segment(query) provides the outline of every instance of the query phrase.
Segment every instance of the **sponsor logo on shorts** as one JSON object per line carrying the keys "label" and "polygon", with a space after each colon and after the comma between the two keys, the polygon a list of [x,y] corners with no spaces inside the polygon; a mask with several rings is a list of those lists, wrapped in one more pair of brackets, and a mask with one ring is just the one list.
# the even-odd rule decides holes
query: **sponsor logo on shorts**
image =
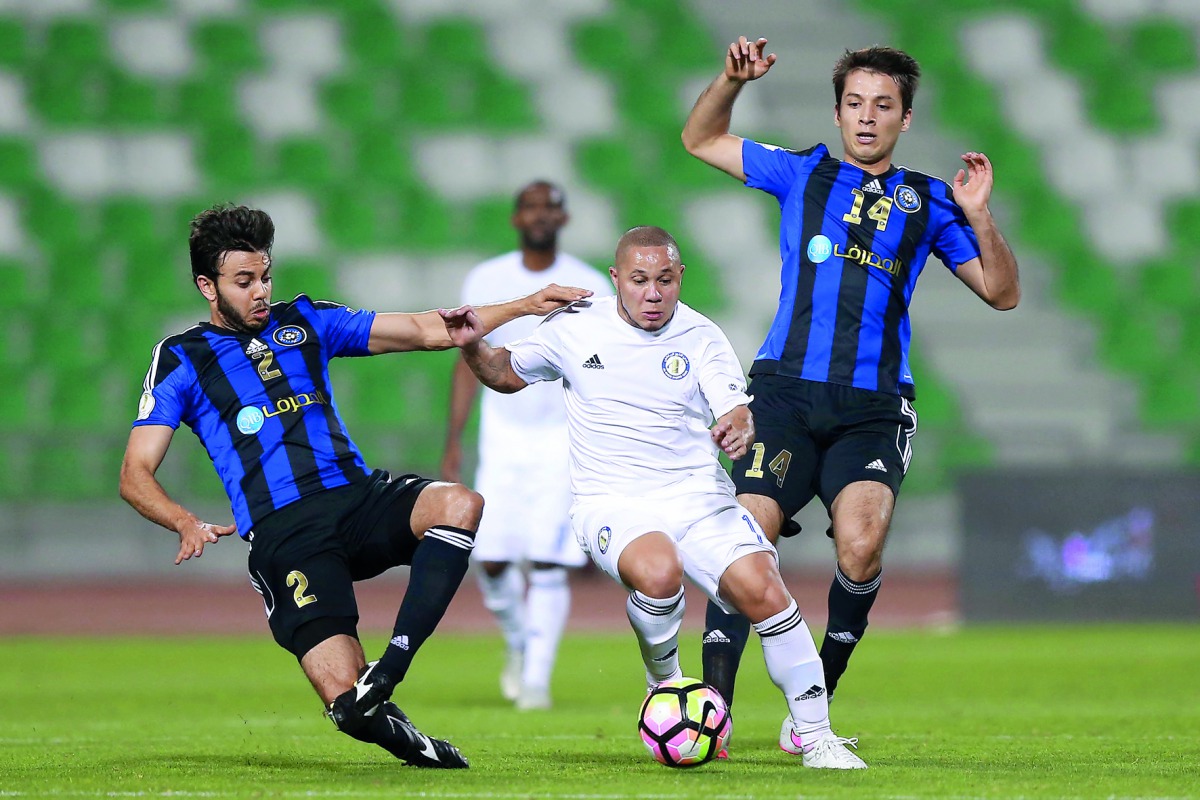
{"label": "sponsor logo on shorts", "polygon": [[885,473],[888,471],[881,459],[876,459],[865,466],[865,469],[880,471]]}
{"label": "sponsor logo on shorts", "polygon": [[306,330],[294,325],[288,325],[277,329],[272,336],[273,340],[277,343],[283,346],[296,346],[305,342],[307,338]]}
{"label": "sponsor logo on shorts", "polygon": [[607,552],[611,539],[611,527],[605,526],[600,529],[598,536],[598,545],[601,553],[603,554]]}
{"label": "sponsor logo on shorts", "polygon": [[685,377],[690,370],[690,363],[687,357],[683,353],[677,352],[672,352],[663,359],[662,366],[663,373],[669,378],[673,380],[679,380]]}

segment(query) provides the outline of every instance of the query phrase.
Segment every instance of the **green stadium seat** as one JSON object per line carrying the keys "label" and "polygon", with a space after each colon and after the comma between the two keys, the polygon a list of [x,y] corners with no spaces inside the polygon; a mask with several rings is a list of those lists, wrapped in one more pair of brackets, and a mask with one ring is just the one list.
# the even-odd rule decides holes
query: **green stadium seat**
{"label": "green stadium seat", "polygon": [[174,112],[180,124],[203,133],[221,128],[230,123],[231,113],[238,108],[237,82],[232,73],[213,69],[196,72],[178,84]]}
{"label": "green stadium seat", "polygon": [[470,223],[467,227],[469,233],[464,243],[481,252],[503,252],[516,247],[517,235],[512,227],[513,201],[511,197],[500,196],[477,201],[471,209]]}
{"label": "green stadium seat", "polygon": [[22,192],[42,183],[37,152],[32,142],[26,137],[0,137],[0,188]]}
{"label": "green stadium seat", "polygon": [[363,68],[370,70],[385,70],[398,68],[407,58],[403,29],[397,16],[371,2],[358,8],[342,8],[345,19],[343,26],[346,52]]}
{"label": "green stadium seat", "polygon": [[349,145],[352,164],[352,173],[357,181],[397,191],[407,187],[414,187],[418,183],[413,171],[407,138],[389,127],[365,126],[352,131],[353,138]]}
{"label": "green stadium seat", "polygon": [[1132,308],[1130,303],[1123,312],[1115,315],[1108,320],[1101,333],[1101,349],[1106,361],[1114,368],[1137,375],[1147,375],[1162,371],[1169,356],[1158,322],[1146,308]]}
{"label": "green stadium seat", "polygon": [[429,24],[419,33],[420,56],[409,63],[418,63],[427,58],[435,58],[442,62],[452,60],[456,66],[472,66],[481,70],[490,70],[494,68],[489,44],[484,29],[475,21],[462,17],[446,17]]}
{"label": "green stadium seat", "polygon": [[36,187],[21,198],[22,223],[25,229],[34,238],[47,245],[51,244],[62,247],[78,245],[93,240],[96,232],[92,219],[83,207],[68,200],[56,193],[41,187]]}
{"label": "green stadium seat", "polygon": [[171,123],[175,110],[175,99],[169,85],[156,81],[135,77],[118,71],[108,71],[103,101],[99,114],[99,122],[117,129],[135,127],[162,126]]}
{"label": "green stadium seat", "polygon": [[630,26],[613,18],[607,18],[599,20],[590,20],[574,25],[571,31],[573,48],[576,57],[583,66],[605,73],[632,63],[638,63],[644,56],[638,53]]}
{"label": "green stadium seat", "polygon": [[168,241],[146,241],[129,245],[123,252],[123,262],[125,281],[124,297],[137,297],[139,302],[156,310],[159,314],[195,308],[199,314],[204,306],[191,277],[185,234],[180,234],[178,244]]}
{"label": "green stadium seat", "polygon": [[1184,428],[1194,431],[1200,428],[1200,393],[1195,375],[1181,375],[1171,371],[1163,371],[1144,383],[1141,407],[1141,418],[1151,428]]}
{"label": "green stadium seat", "polygon": [[1129,32],[1129,52],[1136,63],[1144,69],[1157,72],[1181,72],[1193,70],[1197,68],[1196,33],[1176,20],[1165,18],[1146,18],[1132,23]]}
{"label": "green stadium seat", "polygon": [[575,147],[575,162],[581,178],[594,187],[614,192],[627,191],[627,187],[639,185],[645,176],[637,162],[630,144],[622,139],[613,138],[587,140],[577,143]]}
{"label": "green stadium seat", "polygon": [[351,252],[359,252],[379,249],[389,239],[383,223],[383,209],[389,198],[384,192],[359,189],[334,189],[317,197],[321,227],[334,248]]}
{"label": "green stadium seat", "polygon": [[257,25],[243,17],[238,18],[207,20],[195,23],[191,30],[191,44],[201,72],[234,76],[242,73],[261,69],[265,62],[262,45],[259,40]]}
{"label": "green stadium seat", "polygon": [[337,160],[337,155],[327,139],[300,137],[291,137],[280,140],[275,146],[275,162],[274,183],[301,188],[314,192],[321,192],[337,182],[344,172]]}
{"label": "green stadium seat", "polygon": [[320,260],[288,257],[275,262],[273,269],[274,301],[289,300],[302,292],[315,300],[338,300],[335,288],[334,268],[329,264]]}
{"label": "green stadium seat", "polygon": [[223,125],[210,128],[196,138],[197,162],[208,180],[209,187],[221,195],[232,197],[248,188],[263,185],[267,176],[259,143],[250,131],[235,125]]}
{"label": "green stadium seat", "polygon": [[[6,389],[0,396],[0,433],[8,434],[15,433],[31,433],[34,427],[31,411],[35,399],[29,389],[29,370],[0,364],[0,377]],[[9,446],[0,447],[0,454],[9,451]]]}
{"label": "green stadium seat", "polygon": [[53,127],[72,128],[92,125],[99,121],[104,111],[104,70],[87,65],[68,61],[56,61],[47,59],[42,61],[29,75],[27,86],[31,110],[46,123]]}
{"label": "green stadium seat", "polygon": [[478,96],[477,103],[478,122],[487,128],[509,131],[527,130],[535,127],[538,120],[529,89],[522,83],[495,73],[484,73],[479,76],[477,87]]}
{"label": "green stadium seat", "polygon": [[[0,257],[0,286],[4,287],[0,294],[0,313],[25,308],[33,302],[33,291],[29,274],[29,270],[21,261],[8,257]],[[0,343],[0,350],[5,346]]]}
{"label": "green stadium seat", "polygon": [[21,307],[5,308],[0,319],[0,367],[12,370],[27,370],[35,361],[33,346],[33,318],[31,309],[35,307],[31,304]]}
{"label": "green stadium seat", "polygon": [[154,202],[135,196],[114,196],[97,203],[98,227],[99,238],[103,241],[122,246],[156,246],[163,241],[165,233],[159,205]]}
{"label": "green stadium seat", "polygon": [[1151,84],[1144,73],[1125,62],[1119,61],[1089,75],[1090,80],[1087,84],[1086,105],[1093,121],[1098,125],[1118,133],[1128,134],[1141,133],[1153,130],[1160,124]]}
{"label": "green stadium seat", "polygon": [[332,122],[354,134],[367,131],[374,131],[400,116],[401,83],[396,75],[372,76],[365,71],[355,74],[338,76],[323,83],[320,88],[321,105]]}
{"label": "green stadium seat", "polygon": [[110,65],[111,55],[108,43],[107,28],[96,20],[79,17],[65,17],[51,22],[45,29],[43,49],[44,63],[67,64],[90,69],[104,68]]}
{"label": "green stadium seat", "polygon": [[1159,307],[1175,311],[1189,311],[1195,307],[1200,299],[1200,283],[1197,278],[1195,265],[1184,256],[1166,258],[1141,265],[1138,271],[1138,287],[1141,297]]}
{"label": "green stadium seat", "polygon": [[0,68],[11,69],[18,71],[22,70],[30,56],[29,35],[29,28],[16,18],[12,17],[0,17]]}
{"label": "green stadium seat", "polygon": [[402,244],[407,248],[433,251],[447,249],[457,245],[463,229],[469,225],[469,210],[442,200],[428,190],[410,189],[400,193],[399,223],[391,234],[393,244]]}
{"label": "green stadium seat", "polygon": [[1095,18],[1075,8],[1071,12],[1048,19],[1051,24],[1045,47],[1048,54],[1060,65],[1087,80],[1122,63],[1123,59],[1108,29]]}
{"label": "green stadium seat", "polygon": [[1192,197],[1176,202],[1167,208],[1167,223],[1177,244],[1186,250],[1193,252],[1200,250],[1200,197]]}

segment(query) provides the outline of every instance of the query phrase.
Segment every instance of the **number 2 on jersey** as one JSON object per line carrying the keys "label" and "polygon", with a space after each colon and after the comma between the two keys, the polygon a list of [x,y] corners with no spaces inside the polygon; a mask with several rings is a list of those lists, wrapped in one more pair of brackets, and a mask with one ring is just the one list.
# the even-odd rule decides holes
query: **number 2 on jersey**
{"label": "number 2 on jersey", "polygon": [[[777,486],[782,487],[789,467],[792,455],[789,450],[784,449],[779,452],[777,456],[769,462],[768,469],[776,476]],[[765,446],[761,443],[757,442],[752,445],[754,457],[750,467],[744,475],[749,478],[763,478],[765,474],[762,467],[765,456]]]}
{"label": "number 2 on jersey", "polygon": [[295,587],[294,592],[294,601],[299,609],[319,599],[315,595],[305,594],[308,588],[308,579],[303,573],[297,570],[293,570],[286,576],[286,585],[290,587]]}

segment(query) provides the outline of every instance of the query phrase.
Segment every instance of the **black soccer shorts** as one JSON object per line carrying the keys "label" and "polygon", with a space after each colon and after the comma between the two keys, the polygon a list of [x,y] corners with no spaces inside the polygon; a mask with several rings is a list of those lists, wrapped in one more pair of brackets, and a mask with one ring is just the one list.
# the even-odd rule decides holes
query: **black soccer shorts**
{"label": "black soccer shorts", "polygon": [[353,484],[310,495],[288,505],[257,522],[249,537],[248,567],[252,586],[261,594],[274,640],[299,659],[315,645],[336,634],[357,635],[358,611],[352,582],[373,577],[395,566],[409,564],[419,541],[410,526],[411,513],[420,493],[431,481],[412,474],[392,478],[387,471],[377,470]]}
{"label": "black soccer shorts", "polygon": [[897,395],[770,374],[753,376],[749,389],[757,439],[748,454],[733,464],[732,475],[738,494],[756,494],[770,497],[780,505],[786,520],[792,517],[815,497],[820,497],[828,511],[841,489],[856,481],[874,481],[887,485],[897,495],[911,458],[911,441],[917,429],[917,417],[910,401]]}

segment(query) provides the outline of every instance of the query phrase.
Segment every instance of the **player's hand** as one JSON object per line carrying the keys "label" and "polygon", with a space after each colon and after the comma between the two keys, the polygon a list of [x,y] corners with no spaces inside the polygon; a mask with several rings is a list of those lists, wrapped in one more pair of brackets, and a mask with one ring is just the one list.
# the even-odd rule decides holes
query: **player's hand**
{"label": "player's hand", "polygon": [[584,300],[594,293],[590,290],[574,287],[564,287],[552,283],[526,298],[529,305],[529,314],[540,316],[544,316],[562,307]]}
{"label": "player's hand", "polygon": [[440,466],[440,480],[452,483],[462,483],[461,476],[461,468],[463,457],[462,447],[460,443],[447,444]]}
{"label": "player's hand", "polygon": [[224,525],[216,525],[204,522],[192,516],[179,527],[180,547],[174,563],[178,565],[194,556],[198,558],[202,556],[205,545],[216,543],[220,537],[227,536],[237,532],[236,524]]}
{"label": "player's hand", "polygon": [[481,341],[483,337],[483,324],[473,307],[468,304],[455,309],[439,309],[438,313],[443,319],[449,338],[454,346],[460,348],[468,347]]}
{"label": "player's hand", "polygon": [[731,80],[741,82],[756,80],[766,74],[776,61],[776,54],[764,55],[767,38],[760,38],[751,42],[744,36],[740,36],[736,42],[731,43],[726,53],[725,68],[725,76]]}
{"label": "player's hand", "polygon": [[952,186],[953,198],[969,219],[974,214],[987,212],[993,184],[993,168],[986,154],[975,152],[969,152],[960,156],[966,165],[966,169],[960,169],[954,177]]}
{"label": "player's hand", "polygon": [[710,435],[715,444],[728,456],[735,461],[743,457],[754,443],[755,429],[752,415],[747,406],[738,406],[720,418],[710,431]]}

